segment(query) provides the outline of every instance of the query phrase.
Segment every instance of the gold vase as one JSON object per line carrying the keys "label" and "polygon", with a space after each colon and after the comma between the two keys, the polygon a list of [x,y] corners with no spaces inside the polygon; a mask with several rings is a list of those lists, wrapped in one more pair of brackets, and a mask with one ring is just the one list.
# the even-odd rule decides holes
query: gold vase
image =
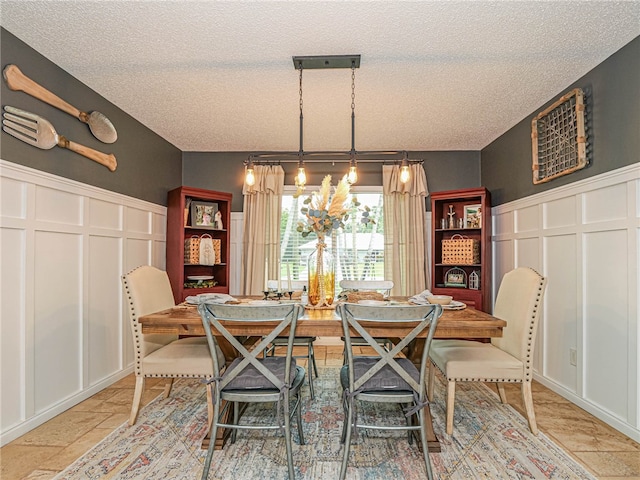
{"label": "gold vase", "polygon": [[319,238],[316,248],[310,255],[308,259],[309,301],[309,307],[316,308],[328,307],[333,304],[335,295],[335,262],[332,252],[327,248],[323,238]]}

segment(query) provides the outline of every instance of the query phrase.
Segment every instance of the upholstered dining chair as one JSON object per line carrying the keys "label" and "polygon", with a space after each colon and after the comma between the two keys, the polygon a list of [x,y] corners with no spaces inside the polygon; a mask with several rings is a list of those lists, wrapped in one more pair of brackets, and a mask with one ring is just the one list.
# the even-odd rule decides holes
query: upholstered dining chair
{"label": "upholstered dining chair", "polygon": [[[306,355],[294,355],[294,358],[307,358],[307,372],[311,400],[315,398],[314,382],[313,379],[318,377],[318,371],[315,357],[314,344],[318,337],[303,336],[294,338],[294,347],[306,347]],[[275,355],[277,347],[282,347],[287,345],[288,341],[288,337],[276,337],[271,343],[265,352],[265,355]],[[291,280],[291,287],[296,291],[300,291],[308,285],[306,280]],[[269,288],[278,288],[279,282],[276,280],[269,280],[268,283]]]}
{"label": "upholstered dining chair", "polygon": [[[206,338],[198,337],[180,339],[175,334],[142,334],[141,326],[137,319],[144,315],[170,308],[175,306],[173,295],[167,272],[145,264],[122,276],[122,280],[133,339],[136,384],[129,421],[129,425],[135,424],[140,405],[146,377],[164,378],[168,380],[164,390],[164,398],[169,397],[174,378],[210,378],[213,374],[213,366]],[[211,388],[207,387],[208,416],[212,418],[213,410],[211,393]],[[220,362],[224,364],[224,355],[219,351]]]}
{"label": "upholstered dining chair", "polygon": [[[214,376],[211,382],[214,386],[214,412],[210,430],[211,438],[201,479],[206,480],[212,460],[218,428],[232,428],[231,441],[235,442],[237,429],[284,429],[289,480],[294,480],[294,471],[290,421],[296,414],[299,443],[304,446],[302,425],[300,389],[304,381],[305,369],[297,365],[293,353],[296,326],[303,309],[300,304],[276,304],[268,306],[243,305],[199,304],[198,309],[201,317],[214,366]],[[244,346],[244,337],[236,338],[224,325],[229,321],[235,323],[244,321],[257,322],[268,322],[276,326],[256,344],[251,347]],[[242,405],[261,402],[276,403],[276,417],[273,423],[258,422],[260,424],[241,423]],[[218,341],[213,331],[225,338],[238,352],[238,357],[222,372],[216,356]],[[286,356],[262,356],[263,349],[284,332],[288,339]],[[224,423],[230,407],[233,411],[231,423]],[[296,400],[292,409],[289,402],[292,398]]]}
{"label": "upholstered dining chair", "polygon": [[[347,303],[342,303],[336,307],[341,318],[346,346],[347,362],[340,371],[340,380],[343,390],[343,403],[345,414],[341,441],[345,444],[340,475],[341,480],[345,479],[349,456],[352,431],[357,428],[384,430],[407,430],[410,444],[413,431],[419,431],[428,480],[433,476],[428,450],[425,411],[429,406],[425,386],[426,386],[429,349],[442,311],[441,305],[403,306],[370,306]],[[357,402],[395,403],[406,407],[405,412],[406,421],[398,425],[364,423],[363,415],[356,415]],[[399,322],[412,329],[389,351],[385,350],[369,332],[382,324],[396,323]],[[427,333],[419,369],[408,359],[401,354],[402,350],[419,335],[426,331]],[[353,336],[364,339],[375,352],[375,356],[354,356],[352,341]]]}
{"label": "upholstered dining chair", "polygon": [[[493,315],[508,322],[501,338],[493,338],[490,344],[467,340],[434,340],[430,352],[431,363],[443,374],[447,381],[446,422],[446,433],[453,434],[455,392],[456,382],[496,382],[501,402],[507,403],[504,382],[514,382],[521,383],[522,397],[531,433],[538,435],[531,390],[533,353],[538,323],[542,309],[542,304],[547,280],[531,268],[521,267],[507,273],[502,280],[495,303]],[[433,396],[435,368],[431,367],[429,374],[428,395]]]}

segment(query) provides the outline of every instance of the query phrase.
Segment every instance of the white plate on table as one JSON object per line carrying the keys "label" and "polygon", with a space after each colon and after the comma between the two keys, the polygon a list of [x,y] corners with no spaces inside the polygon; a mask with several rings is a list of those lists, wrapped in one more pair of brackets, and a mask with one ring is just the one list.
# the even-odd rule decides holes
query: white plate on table
{"label": "white plate on table", "polygon": [[384,306],[388,304],[388,302],[379,300],[369,300],[365,299],[363,300],[359,300],[358,303],[359,305],[372,306]]}
{"label": "white plate on table", "polygon": [[446,305],[442,305],[443,310],[461,310],[467,307],[465,303],[453,300],[448,304]]}
{"label": "white plate on table", "polygon": [[207,275],[203,276],[187,276],[187,279],[193,281],[200,281],[211,280],[215,277],[211,276],[205,276]]}

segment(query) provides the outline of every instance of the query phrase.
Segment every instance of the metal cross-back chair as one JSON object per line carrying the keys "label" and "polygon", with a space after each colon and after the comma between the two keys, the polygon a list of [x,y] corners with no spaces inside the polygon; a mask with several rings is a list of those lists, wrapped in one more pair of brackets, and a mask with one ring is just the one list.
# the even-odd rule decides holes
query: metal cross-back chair
{"label": "metal cross-back chair", "polygon": [[[294,338],[294,346],[302,347],[306,347],[307,351],[307,355],[294,355],[294,358],[307,358],[308,381],[311,399],[315,399],[315,392],[314,388],[313,377],[318,377],[318,371],[315,357],[314,344],[318,337],[303,336]],[[287,346],[288,337],[276,337],[271,343],[265,352],[265,355],[275,355],[277,347]],[[305,280],[293,280],[290,283],[295,292],[301,290],[308,284]],[[268,283],[269,288],[278,288],[279,282],[275,280],[269,280]]]}
{"label": "metal cross-back chair", "polygon": [[[213,394],[214,410],[211,428],[211,439],[201,479],[206,480],[210,468],[218,427],[232,429],[231,441],[235,442],[237,429],[284,429],[289,479],[294,480],[294,473],[290,421],[295,413],[297,420],[297,427],[300,445],[304,444],[301,415],[300,388],[303,383],[305,374],[304,368],[297,366],[292,354],[297,321],[304,309],[298,304],[277,304],[265,306],[209,304],[204,303],[198,306],[211,353],[216,352],[218,341],[213,332],[223,336],[240,354],[222,373],[216,357],[212,355],[214,361]],[[250,350],[242,343],[243,338],[237,338],[225,327],[231,322],[236,324],[243,321],[273,323],[273,329]],[[268,425],[262,424],[258,425],[240,424],[240,418],[247,403],[271,402],[276,403],[276,423]],[[276,337],[287,333],[287,354],[283,357],[263,357],[262,352]],[[231,405],[233,409],[232,423],[224,423],[224,417]],[[290,410],[290,400],[294,396],[296,401]],[[226,401],[225,407],[221,409],[221,401]]]}
{"label": "metal cross-back chair", "polygon": [[[389,297],[391,290],[394,286],[394,282],[390,280],[356,280],[344,279],[340,281],[340,286],[343,291],[340,297],[346,298],[346,302],[357,303],[353,300],[349,300],[350,292],[356,297],[364,292],[377,292],[381,297],[381,299],[386,299]],[[376,338],[377,342],[388,350],[391,348],[392,344],[391,340],[387,338]],[[357,338],[352,338],[352,346],[366,346],[369,344],[365,341]],[[346,364],[346,352],[343,358]]]}
{"label": "metal cross-back chair", "polygon": [[[419,431],[428,479],[433,478],[428,449],[425,413],[424,409],[429,407],[425,386],[427,373],[429,350],[442,310],[441,305],[405,306],[372,306],[344,303],[337,306],[342,322],[346,347],[347,363],[341,368],[340,379],[344,391],[343,402],[345,413],[342,436],[344,452],[340,476],[341,480],[346,477],[352,431],[357,428],[366,428],[384,430],[407,430],[409,442],[412,443],[412,432]],[[405,406],[406,423],[401,425],[387,426],[360,423],[355,411],[357,401],[387,403],[395,403]],[[399,323],[410,331],[389,351],[385,350],[369,332],[382,324]],[[402,350],[426,330],[426,337],[419,369],[409,359],[402,357]],[[369,345],[375,351],[376,356],[355,356],[352,351],[352,339],[354,335],[367,341]]]}

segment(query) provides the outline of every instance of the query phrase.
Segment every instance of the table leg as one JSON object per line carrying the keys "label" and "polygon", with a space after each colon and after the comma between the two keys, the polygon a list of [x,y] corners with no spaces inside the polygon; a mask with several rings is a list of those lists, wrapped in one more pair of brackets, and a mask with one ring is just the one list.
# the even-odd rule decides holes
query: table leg
{"label": "table leg", "polygon": [[[231,433],[231,429],[218,428],[215,441],[216,443],[215,450],[221,450]],[[201,448],[206,450],[209,446],[211,439],[211,431],[209,430],[202,441]],[[224,423],[228,423],[230,418],[232,418],[234,405],[231,404],[225,414],[223,419]],[[224,399],[221,407],[224,408]]]}

